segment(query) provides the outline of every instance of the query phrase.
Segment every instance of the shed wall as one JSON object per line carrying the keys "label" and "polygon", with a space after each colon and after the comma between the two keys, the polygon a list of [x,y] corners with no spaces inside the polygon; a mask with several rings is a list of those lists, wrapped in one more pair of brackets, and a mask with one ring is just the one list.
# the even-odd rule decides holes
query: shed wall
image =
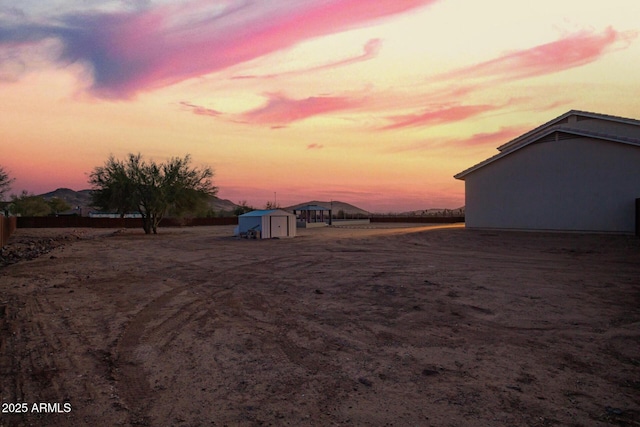
{"label": "shed wall", "polygon": [[250,229],[256,226],[262,226],[262,217],[246,217],[238,216],[238,231],[241,233],[246,233]]}
{"label": "shed wall", "polygon": [[466,186],[466,226],[473,228],[497,228],[618,232],[633,233],[635,226],[635,200],[640,194],[640,147],[594,139],[577,137],[558,141],[534,143],[468,175],[465,180]]}

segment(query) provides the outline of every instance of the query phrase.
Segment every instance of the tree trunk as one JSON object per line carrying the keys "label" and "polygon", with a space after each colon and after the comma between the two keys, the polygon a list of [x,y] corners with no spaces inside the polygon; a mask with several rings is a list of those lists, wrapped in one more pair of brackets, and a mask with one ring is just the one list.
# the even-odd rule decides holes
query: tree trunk
{"label": "tree trunk", "polygon": [[145,234],[150,234],[151,232],[151,221],[148,215],[144,215],[142,216],[143,228]]}
{"label": "tree trunk", "polygon": [[157,228],[162,218],[162,216],[157,214],[153,215],[152,224],[153,233],[156,234],[157,234]]}

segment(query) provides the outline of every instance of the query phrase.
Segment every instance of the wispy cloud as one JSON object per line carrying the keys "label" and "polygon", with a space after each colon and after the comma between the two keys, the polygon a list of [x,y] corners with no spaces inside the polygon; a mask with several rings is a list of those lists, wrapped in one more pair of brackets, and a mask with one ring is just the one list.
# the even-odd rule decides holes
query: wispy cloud
{"label": "wispy cloud", "polygon": [[432,152],[435,149],[447,149],[453,147],[476,147],[489,146],[493,147],[498,144],[503,144],[528,131],[531,128],[527,126],[509,126],[501,127],[498,131],[477,133],[467,137],[457,138],[439,138],[431,140],[424,140],[402,146],[395,147],[388,152],[395,153],[414,151],[428,151]]}
{"label": "wispy cloud", "polygon": [[[613,50],[625,48],[638,36],[637,32],[619,32],[610,27],[599,33],[582,31],[553,42],[506,54],[484,62],[442,74],[429,80],[434,83],[445,83],[450,86],[442,91],[454,102],[461,104],[466,95],[484,89],[493,88],[501,82],[546,75],[588,64],[597,60],[603,55]],[[513,104],[516,100],[512,100],[505,105],[459,105],[431,108],[416,113],[392,116],[385,118],[392,123],[381,128],[383,130],[395,130],[405,128],[451,123],[468,119],[490,111],[497,110]],[[482,135],[475,135],[473,141],[483,141]],[[459,86],[460,82],[464,82],[464,86]],[[468,146],[472,141],[465,142]],[[454,91],[459,88],[458,94]],[[555,104],[565,103],[562,101]]]}
{"label": "wispy cloud", "polygon": [[274,74],[256,75],[241,75],[232,77],[232,79],[270,79],[284,77],[289,77],[297,75],[306,74],[313,72],[324,71],[331,69],[365,61],[375,58],[378,54],[382,45],[382,40],[378,39],[370,39],[363,47],[363,54],[330,63],[298,70]]}
{"label": "wispy cloud", "polygon": [[505,143],[530,130],[530,127],[524,126],[510,126],[506,127],[501,127],[498,131],[490,132],[477,133],[467,138],[458,139],[450,141],[447,145],[464,147],[475,146],[494,145],[497,143]]}
{"label": "wispy cloud", "polygon": [[[433,86],[427,83],[419,90],[410,93],[363,91],[361,95],[338,95],[330,97],[312,97],[300,100],[295,100],[280,96],[271,97],[267,105],[245,114],[242,121],[258,124],[285,125],[308,117],[335,111],[366,110],[372,113],[383,114],[389,111],[416,109],[415,113],[388,115],[382,119],[388,123],[375,128],[379,130],[390,130],[446,124],[462,121],[488,112],[500,110],[518,103],[518,99],[511,99],[499,105],[487,104],[464,105],[464,101],[472,93],[497,87],[501,82],[548,74],[578,66],[597,60],[600,56],[614,49],[623,48],[635,37],[634,33],[620,33],[610,28],[600,33],[577,33],[558,41],[511,53],[468,67],[444,74],[435,79]],[[375,39],[369,42],[370,46],[360,58],[375,54],[379,48]],[[563,105],[567,101],[556,101],[552,106]],[[417,110],[419,105],[430,107]],[[367,103],[361,102],[366,97]]]}
{"label": "wispy cloud", "polygon": [[429,110],[419,113],[387,117],[392,123],[382,128],[382,130],[391,130],[410,127],[415,127],[429,125],[436,125],[455,122],[467,119],[501,107],[491,105],[460,105],[456,106],[441,108],[433,110]]}
{"label": "wispy cloud", "polygon": [[[267,2],[251,0],[228,0],[214,3],[202,0],[193,0],[179,5],[169,4],[149,9],[115,13],[88,13],[67,15],[48,23],[24,23],[0,28],[0,46],[21,43],[35,43],[50,38],[57,38],[62,44],[62,52],[58,60],[67,63],[79,62],[88,65],[92,75],[91,91],[99,97],[127,99],[136,94],[221,70],[295,45],[305,40],[368,25],[374,21],[435,3],[438,0],[377,0],[373,2],[358,0],[301,0],[294,2],[287,0],[274,0]],[[371,42],[365,55],[374,55],[379,42]]]}
{"label": "wispy cloud", "polygon": [[620,47],[625,47],[637,36],[638,32],[619,32],[610,27],[600,33],[589,32],[585,31],[573,34],[559,40],[527,49],[506,54],[491,60],[436,76],[435,80],[467,79],[493,77],[498,79],[507,80],[519,79],[549,74],[584,65],[595,61],[611,50]]}
{"label": "wispy cloud", "polygon": [[197,115],[216,117],[220,116],[223,114],[216,110],[197,105],[182,101],[184,102],[180,102],[180,106],[181,105]]}
{"label": "wispy cloud", "polygon": [[278,126],[279,127],[314,116],[331,112],[351,109],[365,105],[366,100],[347,97],[327,96],[318,96],[299,99],[292,99],[280,94],[268,94],[268,99],[265,105],[255,109],[243,113],[238,116],[238,121],[254,124]]}

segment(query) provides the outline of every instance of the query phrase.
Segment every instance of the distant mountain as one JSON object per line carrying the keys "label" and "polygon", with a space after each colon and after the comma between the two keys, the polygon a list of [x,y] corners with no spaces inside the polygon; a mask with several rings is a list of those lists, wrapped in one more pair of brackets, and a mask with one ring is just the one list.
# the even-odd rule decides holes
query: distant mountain
{"label": "distant mountain", "polygon": [[221,199],[217,197],[213,196],[209,198],[209,205],[211,209],[217,212],[222,211],[228,211],[226,212],[232,211],[240,206],[227,199]]}
{"label": "distant mountain", "polygon": [[91,190],[87,189],[78,191],[76,191],[66,188],[59,188],[53,191],[39,195],[46,200],[49,200],[53,198],[58,198],[64,201],[73,208],[80,207],[91,207]]}
{"label": "distant mountain", "polygon": [[310,201],[283,208],[286,210],[291,211],[295,209],[309,205],[318,205],[324,207],[328,209],[332,209],[332,214],[337,215],[341,211],[349,215],[361,215],[368,216],[371,214],[367,211],[362,209],[348,203],[337,201],[328,202],[324,201]]}
{"label": "distant mountain", "polygon": [[[76,191],[66,188],[60,188],[50,192],[39,195],[46,200],[58,197],[74,208],[78,207],[83,208],[90,208],[92,205],[91,194],[91,190],[88,189]],[[221,199],[211,196],[208,203],[211,209],[217,212],[222,211],[233,211],[238,205],[230,201],[231,200]]]}

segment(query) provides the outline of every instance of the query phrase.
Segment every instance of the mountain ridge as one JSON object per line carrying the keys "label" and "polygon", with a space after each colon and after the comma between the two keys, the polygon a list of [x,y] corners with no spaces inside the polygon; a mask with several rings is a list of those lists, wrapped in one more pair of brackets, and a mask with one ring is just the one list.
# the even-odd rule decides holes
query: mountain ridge
{"label": "mountain ridge", "polygon": [[[38,195],[46,200],[58,197],[74,208],[93,208],[91,197],[92,190],[86,189],[76,191],[71,189],[62,187],[52,191]],[[211,196],[208,203],[210,208],[215,211],[232,211],[239,206],[231,201],[226,199],[221,199],[215,196]]]}

